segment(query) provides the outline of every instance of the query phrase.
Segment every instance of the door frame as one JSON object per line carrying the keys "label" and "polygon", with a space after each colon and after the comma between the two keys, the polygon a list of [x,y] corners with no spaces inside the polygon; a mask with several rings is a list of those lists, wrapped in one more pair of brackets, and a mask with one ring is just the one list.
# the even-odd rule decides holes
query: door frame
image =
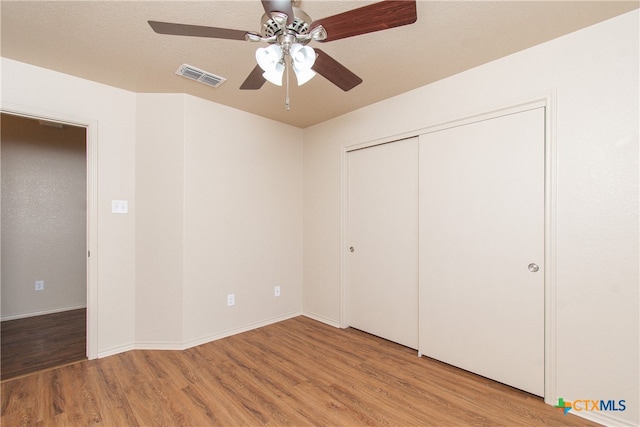
{"label": "door frame", "polygon": [[98,125],[97,120],[89,118],[71,115],[63,112],[44,110],[31,106],[3,103],[0,107],[0,112],[25,118],[50,121],[72,126],[86,128],[86,182],[87,186],[86,203],[87,213],[86,224],[86,241],[87,257],[86,262],[87,304],[87,315],[86,355],[88,359],[94,359],[98,357],[98,279],[97,275],[98,257],[98,247],[97,243],[98,229],[97,223],[98,219],[98,177],[97,173],[98,157],[98,140],[97,133]]}
{"label": "door frame", "polygon": [[557,402],[556,387],[557,372],[556,368],[557,306],[556,288],[557,278],[557,159],[556,136],[557,110],[557,94],[555,89],[547,92],[535,94],[478,111],[464,112],[436,123],[405,132],[374,139],[366,140],[343,146],[341,153],[340,234],[340,327],[344,328],[348,327],[347,298],[349,282],[348,255],[348,152],[438,131],[542,107],[545,109],[544,197],[544,368],[544,402],[551,405]]}

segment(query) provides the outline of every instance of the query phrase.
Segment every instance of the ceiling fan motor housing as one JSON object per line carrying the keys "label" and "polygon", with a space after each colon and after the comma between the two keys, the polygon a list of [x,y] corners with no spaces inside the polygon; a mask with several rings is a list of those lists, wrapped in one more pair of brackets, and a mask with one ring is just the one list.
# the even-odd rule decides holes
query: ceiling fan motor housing
{"label": "ceiling fan motor housing", "polygon": [[286,26],[287,16],[280,13],[273,13],[272,16],[263,15],[262,20],[262,36],[267,38],[293,32],[297,35],[301,35],[308,34],[311,21],[311,19],[307,14],[297,7],[294,7],[294,20],[292,24]]}

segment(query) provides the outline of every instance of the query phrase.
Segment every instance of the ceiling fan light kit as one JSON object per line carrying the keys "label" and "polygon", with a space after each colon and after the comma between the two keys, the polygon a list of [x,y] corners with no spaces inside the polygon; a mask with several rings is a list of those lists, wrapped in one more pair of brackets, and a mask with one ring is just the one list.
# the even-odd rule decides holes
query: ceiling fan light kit
{"label": "ceiling fan light kit", "polygon": [[240,87],[243,91],[260,89],[266,81],[282,87],[283,75],[287,72],[287,91],[285,106],[289,110],[288,87],[288,70],[290,66],[296,76],[299,86],[305,84],[318,73],[344,91],[348,91],[362,83],[362,79],[320,49],[315,50],[308,45],[311,41],[326,42],[406,25],[414,23],[417,19],[416,0],[385,0],[315,21],[299,8],[293,6],[294,0],[261,0],[265,12],[261,22],[261,35],[255,32],[213,27],[152,21],[147,21],[155,32],[161,34],[236,40],[245,40],[251,42],[265,42],[270,45],[265,48],[258,48],[255,54],[257,65]]}
{"label": "ceiling fan light kit", "polygon": [[298,86],[307,82],[317,74],[311,70],[317,56],[311,47],[302,45],[298,43],[291,44],[286,42],[279,44],[272,44],[265,48],[258,48],[256,52],[256,60],[261,69],[264,70],[263,77],[268,81],[279,86],[282,86],[282,77],[286,66],[290,63],[298,81]]}

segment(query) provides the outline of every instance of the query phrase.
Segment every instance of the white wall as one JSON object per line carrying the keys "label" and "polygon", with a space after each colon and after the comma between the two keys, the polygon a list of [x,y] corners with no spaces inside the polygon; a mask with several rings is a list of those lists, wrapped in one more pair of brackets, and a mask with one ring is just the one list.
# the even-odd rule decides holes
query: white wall
{"label": "white wall", "polygon": [[93,241],[97,246],[97,265],[93,273],[97,275],[98,298],[93,313],[96,317],[94,324],[98,329],[95,353],[104,355],[130,348],[134,340],[134,302],[135,226],[134,215],[111,215],[111,199],[129,199],[129,211],[135,213],[134,192],[134,174],[136,99],[133,93],[7,59],[2,57],[1,68],[2,82],[1,107],[5,109],[35,112],[39,115],[80,123],[91,124],[97,140],[97,219],[97,239]]}
{"label": "white wall", "polygon": [[[302,310],[302,151],[302,130],[233,109],[188,96],[185,105],[185,175],[184,332],[184,339],[193,345],[241,330],[300,314]],[[226,307],[226,296],[235,293],[236,306]],[[275,285],[281,286],[281,297],[274,298]]]}
{"label": "white wall", "polygon": [[[96,308],[91,311],[96,317],[97,340],[95,356],[104,356],[133,348],[182,348],[300,314],[302,303],[302,130],[185,95],[136,94],[2,58],[2,108],[10,111],[18,110],[79,123],[90,123],[97,135],[98,211]],[[129,214],[119,215],[110,213],[113,199],[129,200]],[[236,306],[227,309],[225,302],[227,293],[236,293]],[[272,297],[275,285],[281,286],[282,294],[279,298]]]}
{"label": "white wall", "polygon": [[304,130],[304,312],[335,325],[340,323],[340,180],[342,147],[407,133],[458,118],[511,105],[539,93],[557,91],[556,141],[557,147],[556,253],[557,313],[556,395],[568,401],[580,399],[626,399],[627,411],[583,414],[613,424],[640,424],[639,343],[638,211],[639,13],[636,11],[507,57]]}
{"label": "white wall", "polygon": [[[2,310],[2,320],[14,319],[86,307],[86,132],[84,128],[69,126],[58,128],[40,125],[36,120],[3,114],[1,122],[2,194]],[[44,280],[44,290],[35,291],[35,280]]]}
{"label": "white wall", "polygon": [[[140,94],[138,98],[138,125],[136,155],[137,238],[136,243],[136,341],[140,348],[183,348],[300,314],[302,305],[302,130],[186,95]],[[236,306],[226,307],[226,295],[235,293]],[[272,288],[281,285],[281,296],[275,299]]]}
{"label": "white wall", "polygon": [[184,95],[139,94],[137,100],[136,175],[136,345],[146,348],[161,348],[181,345],[183,316],[182,305],[183,282],[184,186]]}
{"label": "white wall", "polygon": [[[134,348],[183,348],[300,314],[302,308],[302,133],[300,129],[184,95],[135,94],[15,61],[2,59],[2,108],[9,111],[17,110],[73,122],[90,124],[97,137],[97,247],[96,309],[89,308],[97,326],[95,356],[104,356]],[[129,200],[129,214],[119,215],[110,213],[113,199]],[[236,293],[236,306],[226,308],[227,293]],[[282,295],[275,299],[272,288],[281,286]]]}

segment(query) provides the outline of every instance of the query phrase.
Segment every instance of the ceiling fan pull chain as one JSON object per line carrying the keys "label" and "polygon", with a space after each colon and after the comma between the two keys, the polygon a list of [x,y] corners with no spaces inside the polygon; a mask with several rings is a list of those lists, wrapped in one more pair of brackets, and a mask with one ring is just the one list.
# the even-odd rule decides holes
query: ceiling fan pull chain
{"label": "ceiling fan pull chain", "polygon": [[289,63],[288,65],[285,57],[284,63],[285,61],[286,74],[285,79],[286,77],[286,94],[285,105],[286,111],[290,111],[289,92]]}

